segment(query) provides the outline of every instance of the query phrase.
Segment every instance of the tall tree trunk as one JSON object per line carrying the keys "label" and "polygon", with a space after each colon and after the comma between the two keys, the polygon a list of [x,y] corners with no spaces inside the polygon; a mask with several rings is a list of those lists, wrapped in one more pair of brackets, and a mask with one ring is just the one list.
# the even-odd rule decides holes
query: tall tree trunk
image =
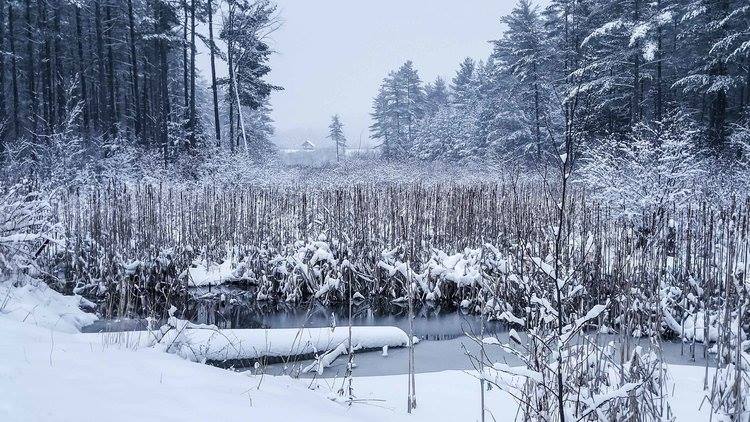
{"label": "tall tree trunk", "polygon": [[13,123],[14,137],[18,138],[20,134],[19,107],[19,94],[17,81],[18,77],[17,61],[16,56],[15,40],[14,21],[13,4],[9,2],[8,9],[9,40],[11,55],[11,72],[13,95]]}
{"label": "tall tree trunk", "polygon": [[[244,119],[242,113],[242,105],[240,101],[239,93],[240,81],[238,77],[234,71],[235,75],[235,97],[237,109],[237,125],[241,132],[245,154],[250,155],[251,152],[248,145],[247,136],[244,124]],[[238,150],[239,148],[239,138],[238,140]]]}
{"label": "tall tree trunk", "polygon": [[108,137],[108,130],[104,127],[110,120],[109,118],[110,110],[107,110],[107,102],[105,99],[105,65],[103,39],[100,4],[99,0],[94,0],[95,27],[96,33],[96,41],[98,73],[97,104],[98,125],[99,131]]}
{"label": "tall tree trunk", "polygon": [[29,131],[33,139],[37,138],[38,115],[38,106],[39,108],[35,79],[36,70],[35,61],[34,35],[31,8],[31,0],[25,0],[25,7],[26,28],[27,46],[27,70],[28,86],[31,108],[29,118],[30,122]]}
{"label": "tall tree trunk", "polygon": [[541,164],[542,160],[541,143],[541,135],[540,112],[540,104],[539,89],[538,76],[536,62],[535,60],[532,64],[532,71],[534,75],[534,81],[533,85],[534,93],[534,102],[535,124],[535,139],[537,154],[537,158]]}
{"label": "tall tree trunk", "polygon": [[[713,146],[719,148],[723,145],[725,138],[725,128],[727,105],[728,104],[726,90],[720,89],[713,95],[713,99],[710,105],[709,126],[710,138]],[[726,76],[727,71],[726,66],[722,63],[718,63],[713,70],[713,76]]]}
{"label": "tall tree trunk", "polygon": [[84,52],[87,57],[87,68],[89,83],[89,99],[90,127],[91,131],[98,130],[101,121],[99,95],[99,88],[97,84],[99,83],[98,62],[98,57],[96,52],[96,48],[95,26],[91,20],[91,12],[89,9],[88,18],[82,14],[82,20],[85,24],[86,32],[84,42]]}
{"label": "tall tree trunk", "polygon": [[[0,125],[2,125],[0,128],[0,162],[2,162],[4,153],[4,141],[7,133],[8,113],[6,102],[5,57],[4,53],[0,59]],[[0,50],[5,51],[5,0],[0,0]]]}
{"label": "tall tree trunk", "polygon": [[[229,123],[229,138],[230,151],[233,155],[235,151],[235,142],[234,135],[235,137],[234,124],[234,102],[230,100],[229,103],[229,119],[228,117]],[[230,88],[229,95],[231,95],[232,91],[231,86]]]}
{"label": "tall tree trunk", "polygon": [[195,133],[196,129],[196,112],[195,89],[195,60],[196,56],[195,33],[195,0],[191,0],[190,14],[191,16],[191,37],[190,46],[191,50],[190,69],[190,120],[189,118],[190,126],[190,146],[194,148],[196,139]]}
{"label": "tall tree trunk", "polygon": [[114,58],[112,44],[113,44],[112,27],[111,6],[109,0],[105,0],[105,13],[106,19],[104,32],[107,43],[107,83],[108,105],[109,114],[108,129],[114,137],[117,133],[117,124],[120,122],[118,109],[116,101],[116,82],[114,72]]}
{"label": "tall tree trunk", "polygon": [[186,110],[189,106],[189,98],[188,83],[189,79],[188,66],[188,51],[187,53],[188,43],[187,41],[188,37],[188,29],[189,19],[188,11],[187,0],[183,0],[184,21],[183,28],[183,84],[184,102],[184,106]]}
{"label": "tall tree trunk", "polygon": [[[153,97],[152,106],[156,117],[154,131],[158,136],[158,141],[163,149],[164,166],[167,167],[170,157],[170,124],[173,118],[171,110],[171,101],[169,89],[169,62],[168,58],[169,50],[169,46],[167,41],[164,36],[160,36],[153,40],[154,61],[152,59],[152,72],[153,83],[156,89],[157,94]],[[156,23],[156,33],[162,35],[167,34],[171,29],[171,23],[168,19],[168,11],[156,9],[154,19]],[[158,71],[153,71],[157,69],[155,63],[158,63]]]}
{"label": "tall tree trunk", "polygon": [[[662,70],[663,50],[662,27],[660,23],[657,27],[657,57],[656,55],[657,63],[656,88],[655,121],[662,121],[663,88],[662,85]],[[658,13],[662,13],[661,6],[661,0],[657,0],[657,9]]]}
{"label": "tall tree trunk", "polygon": [[[637,40],[633,48],[635,52],[632,56],[633,58],[633,86],[631,96],[631,129],[641,118],[641,114],[640,110],[641,100],[640,91],[641,93],[640,74],[641,71],[640,66],[640,41]],[[634,0],[634,8],[633,15],[635,23],[637,26],[640,18],[639,9],[639,0]]]}
{"label": "tall tree trunk", "polygon": [[212,0],[207,0],[208,15],[210,52],[211,73],[212,83],[213,106],[214,110],[214,119],[216,138],[216,144],[219,148],[221,144],[221,129],[218,102],[218,91],[215,66],[215,58],[213,30],[213,17]]}
{"label": "tall tree trunk", "polygon": [[86,70],[85,59],[83,48],[82,33],[82,24],[81,19],[80,6],[75,5],[76,34],[77,38],[77,46],[79,62],[79,75],[80,91],[82,107],[84,134],[87,138],[90,133],[90,125],[89,104],[87,92]]}
{"label": "tall tree trunk", "polygon": [[141,136],[141,113],[139,101],[139,79],[138,62],[136,54],[135,23],[132,0],[127,0],[128,11],[129,33],[131,68],[131,80],[133,100],[133,113],[135,133],[136,137]]}
{"label": "tall tree trunk", "polygon": [[49,35],[49,29],[47,13],[46,0],[37,0],[38,25],[39,33],[44,38],[43,47],[43,53],[41,62],[42,66],[41,80],[42,84],[42,112],[44,123],[45,133],[49,133],[54,125],[53,105],[51,87],[53,76],[51,62],[51,43]]}
{"label": "tall tree trunk", "polygon": [[[712,94],[712,100],[709,108],[710,112],[709,117],[709,135],[712,146],[719,148],[723,147],[726,135],[725,125],[727,118],[728,98],[727,91],[722,88]],[[709,71],[709,75],[712,79],[721,78],[727,75],[728,71],[727,66],[723,58],[713,58],[714,62]],[[729,2],[725,0],[721,2],[718,12],[717,20],[724,20],[730,12]],[[726,29],[721,27],[720,32],[722,37],[726,36]]]}
{"label": "tall tree trunk", "polygon": [[65,71],[62,57],[61,42],[61,10],[63,6],[60,0],[54,0],[54,18],[53,23],[54,37],[53,41],[54,77],[54,89],[57,109],[56,111],[58,124],[63,124],[66,118],[65,106],[64,79]]}
{"label": "tall tree trunk", "polygon": [[152,54],[152,48],[146,46],[143,51],[146,56],[144,61],[143,74],[143,89],[141,90],[142,122],[141,126],[142,136],[145,142],[146,147],[150,147],[156,143],[156,134],[154,129],[153,96],[155,92],[153,80],[154,70],[154,65],[155,61]]}
{"label": "tall tree trunk", "polygon": [[[236,148],[235,141],[234,114],[234,108],[235,82],[234,78],[233,51],[233,43],[230,35],[226,40],[227,46],[228,67],[229,79],[229,116],[230,148],[232,153],[234,153]],[[234,5],[230,3],[229,6],[229,27],[232,29],[234,17]]]}
{"label": "tall tree trunk", "polygon": [[164,165],[166,167],[168,163],[169,155],[169,134],[168,127],[170,116],[170,103],[168,85],[168,63],[166,41],[160,39],[158,42],[159,47],[160,69],[160,97],[159,124],[159,130],[161,137],[161,142],[163,147]]}

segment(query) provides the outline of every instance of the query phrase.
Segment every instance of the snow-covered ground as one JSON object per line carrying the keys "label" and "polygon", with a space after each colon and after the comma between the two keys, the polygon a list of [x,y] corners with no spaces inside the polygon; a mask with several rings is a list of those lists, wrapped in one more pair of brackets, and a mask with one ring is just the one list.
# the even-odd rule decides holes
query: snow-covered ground
{"label": "snow-covered ground", "polygon": [[12,286],[10,282],[0,282],[0,318],[22,322],[28,325],[34,325],[52,329],[59,332],[76,333],[84,326],[93,323],[97,318],[94,314],[82,312],[81,307],[94,307],[95,305],[80,296],[65,296],[56,292],[43,283],[30,280],[26,283],[17,287]]}
{"label": "snow-covered ground", "polygon": [[[44,287],[6,288],[0,321],[0,421],[84,421],[95,420],[124,421],[179,421],[194,420],[251,421],[278,420],[301,421],[479,421],[480,409],[479,383],[470,372],[453,370],[416,375],[417,408],[413,415],[406,415],[407,375],[357,377],[352,380],[357,400],[351,405],[332,400],[342,385],[343,379],[293,379],[289,377],[261,375],[259,371],[233,372],[190,361],[154,348],[141,347],[128,336],[86,335],[70,332],[89,318],[74,306],[76,297],[64,298]],[[669,369],[677,387],[671,400],[678,421],[708,421],[707,404],[700,411],[703,368],[673,365]],[[487,411],[498,421],[513,420],[517,406],[505,392],[493,389],[486,396]]]}

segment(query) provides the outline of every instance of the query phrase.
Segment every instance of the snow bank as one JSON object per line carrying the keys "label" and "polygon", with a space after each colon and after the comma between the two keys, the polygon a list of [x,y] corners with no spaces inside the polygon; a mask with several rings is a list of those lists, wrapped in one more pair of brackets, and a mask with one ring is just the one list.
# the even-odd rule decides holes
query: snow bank
{"label": "snow bank", "polygon": [[133,349],[121,343],[105,343],[102,338],[93,338],[86,335],[52,332],[48,329],[18,322],[0,314],[0,392],[0,421],[48,421],[52,422],[77,421],[83,422],[105,420],[112,422],[141,421],[270,421],[274,420],[342,422],[354,420],[372,422],[387,420],[411,421],[399,405],[398,411],[370,406],[347,407],[328,399],[329,391],[308,389],[308,382],[294,380],[288,377],[253,376],[250,372],[235,372],[195,363],[152,349]]}
{"label": "snow bank", "polygon": [[94,322],[98,318],[93,314],[84,312],[81,307],[91,308],[93,304],[79,295],[65,296],[53,290],[43,282],[29,279],[23,285],[16,287],[10,281],[0,282],[0,316],[13,320],[62,332],[73,333],[78,332],[82,327]]}

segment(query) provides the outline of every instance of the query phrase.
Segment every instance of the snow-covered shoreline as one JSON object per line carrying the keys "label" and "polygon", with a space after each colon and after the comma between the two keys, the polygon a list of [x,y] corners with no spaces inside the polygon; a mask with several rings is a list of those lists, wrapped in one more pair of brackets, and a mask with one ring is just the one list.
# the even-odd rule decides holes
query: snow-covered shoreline
{"label": "snow-covered shoreline", "polygon": [[[193,362],[158,347],[147,347],[146,332],[84,334],[76,332],[76,326],[96,317],[78,310],[79,298],[62,296],[41,284],[12,287],[5,283],[7,301],[0,315],[0,392],[0,421],[84,421],[106,419],[111,421],[154,420],[162,421],[207,420],[243,421],[250,420],[361,421],[406,420],[411,421],[478,420],[480,409],[479,383],[475,371],[450,370],[416,374],[418,409],[408,416],[404,405],[408,374],[357,377],[353,379],[354,401],[349,405],[337,393],[343,381],[336,378],[303,379],[265,375],[262,367],[246,372],[235,372]],[[266,338],[270,340],[267,352],[318,351],[330,350],[330,346],[348,341],[348,327],[298,330],[226,330],[222,336],[214,329],[186,328],[189,340],[204,344],[206,352],[214,352],[220,357],[232,350],[227,341],[249,344]],[[670,378],[678,388],[669,393],[677,421],[702,421],[708,418],[708,405],[701,408],[703,367],[669,365]],[[407,341],[405,332],[393,327],[355,327],[352,331],[353,344],[366,348]],[[494,389],[486,392],[486,410],[497,420],[513,420],[518,406],[506,392]],[[240,350],[257,352],[249,347]]]}
{"label": "snow-covered shoreline", "polygon": [[[138,348],[124,340],[117,342],[92,341],[95,337],[60,332],[0,316],[0,331],[6,341],[0,344],[0,389],[4,394],[0,399],[0,421],[89,421],[105,419],[111,421],[153,421],[217,420],[232,421],[262,420],[349,421],[413,421],[478,420],[480,409],[479,384],[473,371],[448,371],[416,374],[418,407],[412,415],[406,415],[405,403],[407,375],[371,376],[354,378],[355,402],[351,406],[335,401],[342,380],[321,379],[315,380],[263,375],[256,372],[235,372],[193,362],[150,348]],[[671,398],[677,421],[704,421],[708,419],[707,405],[699,410],[702,394],[702,367],[672,365],[669,372],[678,387]],[[487,412],[497,420],[512,420],[517,406],[507,393],[494,389],[486,394]]]}

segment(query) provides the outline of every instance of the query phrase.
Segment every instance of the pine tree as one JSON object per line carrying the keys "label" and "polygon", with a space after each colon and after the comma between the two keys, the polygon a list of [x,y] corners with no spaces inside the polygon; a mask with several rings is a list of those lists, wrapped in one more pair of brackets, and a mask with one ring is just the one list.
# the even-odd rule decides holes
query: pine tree
{"label": "pine tree", "polygon": [[157,144],[161,145],[165,167],[168,163],[170,158],[172,144],[170,134],[171,122],[175,119],[172,115],[172,104],[170,99],[169,82],[170,67],[168,57],[172,46],[169,40],[173,39],[173,30],[177,22],[177,15],[173,5],[163,0],[152,0],[151,9],[153,16],[153,22],[152,33],[150,38],[152,45],[154,73],[152,77],[154,92],[151,105],[155,111],[156,125],[155,136]]}
{"label": "pine tree", "polygon": [[397,118],[402,121],[404,131],[401,139],[400,146],[403,151],[409,151],[414,140],[416,126],[424,114],[425,99],[424,90],[417,72],[413,67],[412,61],[407,61],[398,71],[393,82],[394,84],[392,93],[395,99]]}
{"label": "pine tree", "polygon": [[679,112],[685,122],[691,121],[703,131],[694,142],[708,142],[717,154],[737,146],[735,139],[745,139],[750,98],[750,8],[745,0],[656,0],[652,2],[641,0],[552,0],[542,12],[529,0],[521,0],[509,15],[501,18],[506,30],[493,43],[493,52],[485,63],[468,58],[461,63],[450,84],[449,101],[445,103],[444,82],[440,79],[424,86],[423,100],[411,101],[405,93],[410,71],[406,65],[386,77],[373,104],[372,137],[381,141],[382,155],[389,158],[411,155],[425,159],[459,158],[467,156],[521,158],[541,162],[540,157],[558,151],[566,136],[576,136],[575,144],[591,148],[606,139],[628,142],[633,139],[632,132],[645,126],[658,130],[669,126],[668,117]]}
{"label": "pine tree", "polygon": [[271,107],[266,98],[264,103],[256,109],[248,108],[244,116],[244,122],[251,150],[254,151],[253,158],[259,160],[277,153],[277,146],[270,140],[274,132],[273,121],[271,117]]}
{"label": "pine tree", "polygon": [[[217,80],[208,87],[203,86],[196,64],[195,42],[200,39],[210,46],[212,61],[228,59],[226,52],[213,41],[213,14],[217,9],[232,10],[235,17],[230,26],[224,25],[223,35],[231,36],[230,48],[234,50],[231,76],[239,88],[231,97],[239,100],[247,116],[242,122],[264,121],[259,126],[245,128],[247,134],[260,127],[256,133],[265,133],[268,122],[268,94],[275,88],[265,81],[271,51],[264,39],[277,25],[275,8],[270,1],[211,0],[209,5],[200,0],[97,0],[73,3],[56,0],[5,0],[0,2],[0,45],[3,54],[0,63],[0,109],[6,122],[4,145],[12,149],[13,156],[40,165],[39,155],[54,153],[49,141],[55,137],[82,138],[84,148],[106,147],[79,154],[94,159],[122,148],[139,148],[144,155],[161,155],[166,164],[182,153],[203,154],[196,146],[203,142],[202,127],[211,115],[210,96],[204,96],[202,90],[212,90],[215,97],[213,117],[218,144],[223,121],[217,97],[229,94],[226,81]],[[199,24],[208,17],[209,34],[204,38]],[[239,122],[235,113],[232,124]]]}
{"label": "pine tree", "polygon": [[681,76],[673,86],[684,94],[683,102],[695,109],[697,117],[704,125],[710,145],[715,149],[721,149],[730,135],[732,124],[742,119],[742,109],[750,96],[746,93],[750,79],[750,62],[750,32],[747,27],[750,16],[750,8],[744,0],[723,0],[716,3],[702,0],[691,0],[678,9],[681,26],[679,47],[684,48],[684,54],[681,58],[683,68]]}
{"label": "pine tree", "polygon": [[[248,154],[253,152],[249,150],[246,129],[243,125],[242,107],[247,107],[251,110],[256,110],[264,106],[272,91],[283,89],[262,79],[270,72],[268,61],[272,51],[263,37],[277,25],[276,8],[270,1],[231,0],[228,16],[219,37],[227,43],[228,55],[229,78],[219,83],[230,85],[225,99],[230,105],[230,138],[234,138],[234,124],[235,118]],[[236,145],[234,139],[230,139],[233,151]]]}
{"label": "pine tree", "polygon": [[390,133],[391,126],[389,121],[390,117],[388,110],[388,94],[386,88],[385,81],[379,89],[378,95],[374,98],[372,108],[371,117],[373,122],[369,128],[373,139],[380,140],[381,155],[386,158],[390,158],[394,157],[395,146],[393,144],[393,139]]}
{"label": "pine tree", "polygon": [[428,83],[425,87],[425,113],[427,116],[431,116],[437,113],[442,108],[449,106],[450,101],[448,89],[444,79],[439,77],[432,83]]}
{"label": "pine tree", "polygon": [[466,58],[460,65],[458,70],[451,83],[451,98],[453,106],[458,108],[465,107],[470,107],[475,104],[477,96],[477,86],[475,76],[476,64],[474,60],[470,58]]}
{"label": "pine tree", "polygon": [[331,122],[329,126],[329,133],[328,138],[332,140],[335,144],[336,148],[336,158],[338,162],[340,159],[340,154],[345,154],[345,150],[347,145],[347,141],[343,132],[343,125],[338,114],[332,116]]}
{"label": "pine tree", "polygon": [[483,85],[483,90],[487,94],[478,117],[478,145],[476,149],[479,156],[491,159],[501,158],[517,160],[528,155],[530,147],[534,147],[532,125],[523,109],[517,106],[519,99],[514,95],[517,82],[504,68],[491,60],[488,64],[487,80]]}
{"label": "pine tree", "polygon": [[410,152],[415,140],[420,119],[424,116],[426,104],[425,92],[418,74],[411,61],[408,61],[395,72],[391,72],[383,82],[378,95],[374,100],[372,117],[375,121],[371,128],[373,138],[381,140],[381,154],[386,158],[390,159],[407,156]]}
{"label": "pine tree", "polygon": [[544,117],[547,113],[545,106],[549,100],[548,84],[545,77],[547,62],[550,52],[548,43],[543,28],[543,24],[536,7],[532,6],[529,0],[521,0],[509,15],[500,19],[508,27],[501,39],[493,42],[494,46],[493,58],[500,71],[506,72],[514,78],[514,93],[518,99],[518,103],[526,114],[525,120],[531,124],[537,158],[541,160],[543,145],[542,129]]}

